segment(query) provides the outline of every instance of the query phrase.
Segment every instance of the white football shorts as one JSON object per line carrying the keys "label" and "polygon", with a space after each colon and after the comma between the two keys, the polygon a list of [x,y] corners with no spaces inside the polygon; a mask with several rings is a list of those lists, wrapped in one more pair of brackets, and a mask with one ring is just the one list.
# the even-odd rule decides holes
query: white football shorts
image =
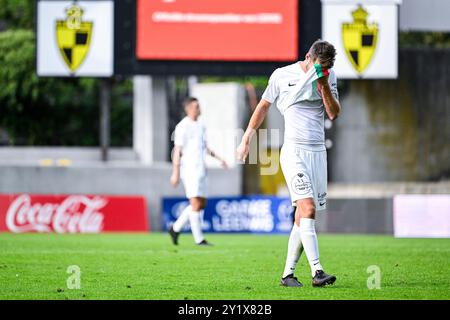
{"label": "white football shorts", "polygon": [[188,198],[189,199],[195,197],[207,198],[207,178],[206,174],[199,175],[197,174],[185,174],[180,176],[183,183],[187,199]]}
{"label": "white football shorts", "polygon": [[307,198],[314,198],[317,211],[326,209],[327,193],[327,155],[326,150],[319,148],[320,151],[315,151],[306,147],[293,144],[284,144],[281,150],[280,157],[280,163],[290,194],[291,199],[293,206],[296,206],[295,201]]}

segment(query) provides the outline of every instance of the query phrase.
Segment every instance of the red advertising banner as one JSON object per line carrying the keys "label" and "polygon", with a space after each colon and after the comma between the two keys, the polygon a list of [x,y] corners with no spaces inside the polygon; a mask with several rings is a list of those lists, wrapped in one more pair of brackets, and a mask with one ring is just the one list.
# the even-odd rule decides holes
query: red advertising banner
{"label": "red advertising banner", "polygon": [[298,0],[177,0],[137,0],[137,43],[136,54],[138,59],[147,60],[206,60],[229,61],[292,61],[298,58]]}
{"label": "red advertising banner", "polygon": [[57,195],[3,194],[0,198],[0,232],[7,231],[16,233],[35,232],[78,233],[123,232],[149,232],[149,225],[147,214],[146,201],[144,197],[122,196],[84,195]]}

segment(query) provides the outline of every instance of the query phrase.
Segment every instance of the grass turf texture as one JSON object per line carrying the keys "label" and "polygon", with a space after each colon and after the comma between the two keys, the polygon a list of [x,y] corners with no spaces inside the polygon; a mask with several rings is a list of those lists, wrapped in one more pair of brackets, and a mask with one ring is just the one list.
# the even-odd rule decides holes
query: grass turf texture
{"label": "grass turf texture", "polygon": [[[323,234],[319,236],[322,264],[327,272],[337,275],[337,282],[332,286],[321,288],[312,288],[310,270],[303,253],[296,274],[304,285],[303,289],[279,287],[280,276],[283,271],[288,235],[226,235],[208,234],[207,238],[215,247],[200,247],[193,245],[191,234],[182,234],[178,248],[172,245],[167,234],[113,234],[89,235],[19,234],[0,233],[0,299],[258,299],[450,299],[450,279],[448,275],[450,258],[450,239],[397,239],[387,236],[334,235]],[[69,290],[65,282],[69,276],[66,272],[68,265],[78,265],[81,269],[81,290]],[[372,264],[381,268],[381,290],[368,290],[367,285],[367,268]]]}

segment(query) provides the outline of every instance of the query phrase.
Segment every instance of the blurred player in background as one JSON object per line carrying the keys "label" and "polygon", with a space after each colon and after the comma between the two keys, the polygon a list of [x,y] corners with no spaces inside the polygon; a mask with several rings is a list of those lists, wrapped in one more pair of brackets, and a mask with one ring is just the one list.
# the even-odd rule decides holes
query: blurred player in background
{"label": "blurred player in background", "polygon": [[210,245],[204,238],[201,227],[201,222],[203,210],[206,206],[207,188],[207,179],[205,163],[205,153],[219,160],[224,168],[228,168],[226,162],[218,156],[207,146],[206,135],[206,129],[203,123],[198,119],[200,115],[200,108],[198,100],[192,97],[188,97],[184,102],[184,107],[186,115],[177,125],[175,129],[174,148],[172,160],[173,164],[173,168],[172,175],[170,179],[172,186],[176,187],[181,179],[185,188],[186,196],[189,199],[190,205],[186,207],[176,221],[169,230],[170,235],[174,244],[177,245],[179,235],[185,225],[189,221],[194,240],[197,245]]}
{"label": "blurred player in background", "polygon": [[318,39],[311,47],[304,60],[275,70],[269,79],[269,83],[260,101],[251,118],[247,129],[237,150],[237,156],[242,162],[247,157],[252,136],[262,123],[271,104],[276,104],[278,108],[284,117],[285,127],[284,143],[280,155],[280,162],[295,210],[295,220],[288,243],[288,250],[285,268],[281,281],[281,285],[291,287],[299,287],[303,286],[293,275],[302,251],[304,249],[312,271],[312,286],[322,286],[334,283],[337,277],[325,273],[320,263],[317,237],[315,226],[315,218],[316,210],[322,210],[326,208],[327,185],[327,164],[324,128],[324,113],[333,121],[339,114],[341,109],[338,99],[337,80],[332,68],[335,60],[336,51],[332,44]]}

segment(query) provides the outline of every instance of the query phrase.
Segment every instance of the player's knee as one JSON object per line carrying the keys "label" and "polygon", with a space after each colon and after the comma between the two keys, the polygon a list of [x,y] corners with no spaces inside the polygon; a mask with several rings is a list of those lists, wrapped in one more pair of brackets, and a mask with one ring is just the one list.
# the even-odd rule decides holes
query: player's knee
{"label": "player's knee", "polygon": [[191,206],[193,211],[199,211],[205,208],[206,201],[204,199],[200,198],[192,198],[190,201]]}
{"label": "player's knee", "polygon": [[294,213],[294,222],[298,227],[300,224],[300,220],[302,216],[300,207],[298,206],[297,206]]}
{"label": "player's knee", "polygon": [[299,212],[298,215],[296,212],[294,222],[298,227],[300,224],[300,220],[301,216]]}
{"label": "player's knee", "polygon": [[194,211],[198,211],[200,207],[199,203],[196,198],[192,198],[190,201],[191,209]]}
{"label": "player's knee", "polygon": [[307,218],[314,219],[315,217],[316,208],[314,204],[310,203],[309,203],[302,205],[302,216],[303,218]]}

